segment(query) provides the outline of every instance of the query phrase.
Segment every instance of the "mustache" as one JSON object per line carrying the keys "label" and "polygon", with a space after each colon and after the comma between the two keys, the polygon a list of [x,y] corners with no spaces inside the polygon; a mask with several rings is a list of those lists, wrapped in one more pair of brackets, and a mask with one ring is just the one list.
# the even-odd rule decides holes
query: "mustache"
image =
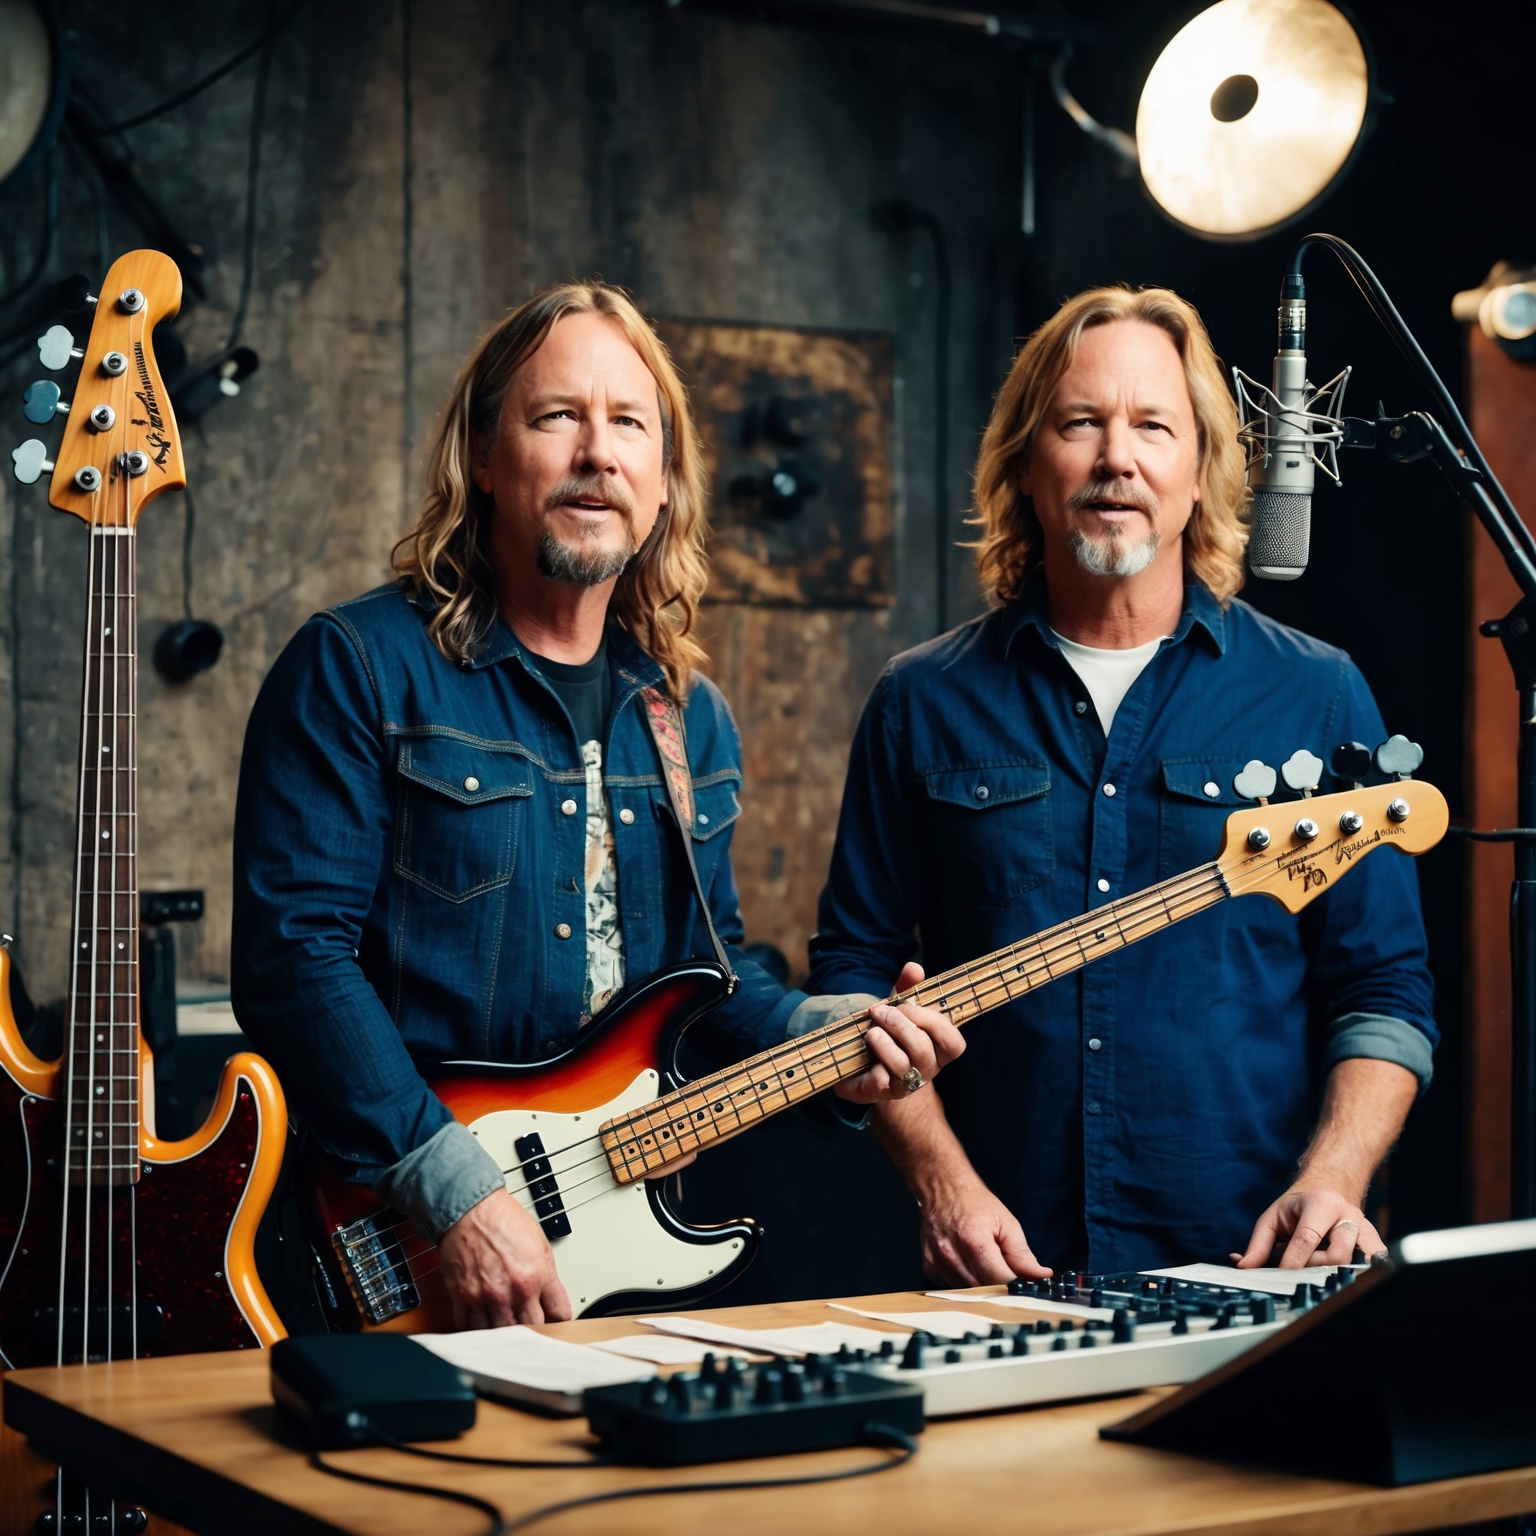
{"label": "mustache", "polygon": [[546,509],[553,512],[570,501],[583,500],[604,502],[632,523],[635,513],[634,504],[622,487],[610,477],[597,471],[589,474],[572,476],[561,482],[546,498]]}
{"label": "mustache", "polygon": [[1159,509],[1156,499],[1140,487],[1115,480],[1095,480],[1082,487],[1068,498],[1065,504],[1069,512],[1087,511],[1094,502],[1115,502],[1141,510],[1150,518],[1155,520]]}

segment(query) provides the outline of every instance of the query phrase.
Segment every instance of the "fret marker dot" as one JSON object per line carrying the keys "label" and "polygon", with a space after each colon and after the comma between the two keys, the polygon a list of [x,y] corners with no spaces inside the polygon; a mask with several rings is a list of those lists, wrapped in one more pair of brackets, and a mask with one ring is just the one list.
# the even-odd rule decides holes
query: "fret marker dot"
{"label": "fret marker dot", "polygon": [[110,835],[110,831],[103,831],[101,835],[104,840],[109,839]]}

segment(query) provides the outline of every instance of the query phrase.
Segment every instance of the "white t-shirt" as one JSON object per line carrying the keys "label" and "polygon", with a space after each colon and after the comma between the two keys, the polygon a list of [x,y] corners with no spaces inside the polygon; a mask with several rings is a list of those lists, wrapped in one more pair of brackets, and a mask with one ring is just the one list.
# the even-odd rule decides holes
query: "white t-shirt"
{"label": "white t-shirt", "polygon": [[1107,738],[1120,703],[1161,645],[1162,638],[1129,649],[1104,649],[1086,646],[1056,634],[1056,638],[1064,655],[1087,689]]}

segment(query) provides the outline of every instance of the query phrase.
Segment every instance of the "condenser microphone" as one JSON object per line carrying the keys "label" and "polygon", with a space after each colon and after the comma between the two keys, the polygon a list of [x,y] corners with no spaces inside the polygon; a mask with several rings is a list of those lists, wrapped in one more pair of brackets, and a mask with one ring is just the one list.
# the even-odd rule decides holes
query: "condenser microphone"
{"label": "condenser microphone", "polygon": [[1247,481],[1253,493],[1248,563],[1256,578],[1292,581],[1303,573],[1308,563],[1315,463],[1306,375],[1306,302],[1299,274],[1286,277],[1279,310],[1278,347],[1273,365],[1271,390],[1257,392],[1255,419],[1245,424],[1245,434],[1259,451],[1251,458]]}

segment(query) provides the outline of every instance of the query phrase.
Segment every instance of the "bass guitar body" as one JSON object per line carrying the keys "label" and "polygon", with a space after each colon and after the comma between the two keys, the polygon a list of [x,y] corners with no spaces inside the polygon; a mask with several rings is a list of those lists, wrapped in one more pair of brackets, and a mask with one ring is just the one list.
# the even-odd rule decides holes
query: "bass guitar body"
{"label": "bass guitar body", "polygon": [[[472,1132],[505,1172],[509,1191],[534,1213],[548,1237],[575,1316],[591,1316],[678,1304],[725,1286],[746,1267],[756,1252],[761,1232],[750,1219],[710,1228],[690,1227],[669,1207],[663,1180],[617,1182],[597,1137],[603,1123],[649,1103],[684,1081],[675,1062],[683,1031],[727,996],[726,978],[715,962],[699,960],[668,970],[634,986],[607,1008],[570,1052],[533,1066],[451,1062],[426,1071],[427,1081],[456,1119]],[[335,1328],[434,1331],[452,1328],[451,1309],[437,1273],[437,1250],[400,1215],[380,1205],[364,1188],[345,1183],[332,1160],[313,1152],[299,1179],[309,1193],[307,1219],[322,1301]]]}
{"label": "bass guitar body", "polygon": [[[63,1173],[66,1138],[63,1066],[35,1058],[20,1035],[7,1002],[10,956],[0,948],[0,1369],[56,1363],[62,1345],[66,1360],[141,1357],[270,1345],[284,1334],[256,1273],[254,1234],[280,1170],[287,1116],[281,1090],[267,1063],[252,1054],[236,1055],[226,1066],[213,1110],[200,1132],[181,1142],[161,1142],[140,1125],[140,1176],[136,1182],[67,1186]],[[145,1099],[153,1086],[148,1050],[142,1055]],[[65,1199],[76,1208],[66,1221]]]}

